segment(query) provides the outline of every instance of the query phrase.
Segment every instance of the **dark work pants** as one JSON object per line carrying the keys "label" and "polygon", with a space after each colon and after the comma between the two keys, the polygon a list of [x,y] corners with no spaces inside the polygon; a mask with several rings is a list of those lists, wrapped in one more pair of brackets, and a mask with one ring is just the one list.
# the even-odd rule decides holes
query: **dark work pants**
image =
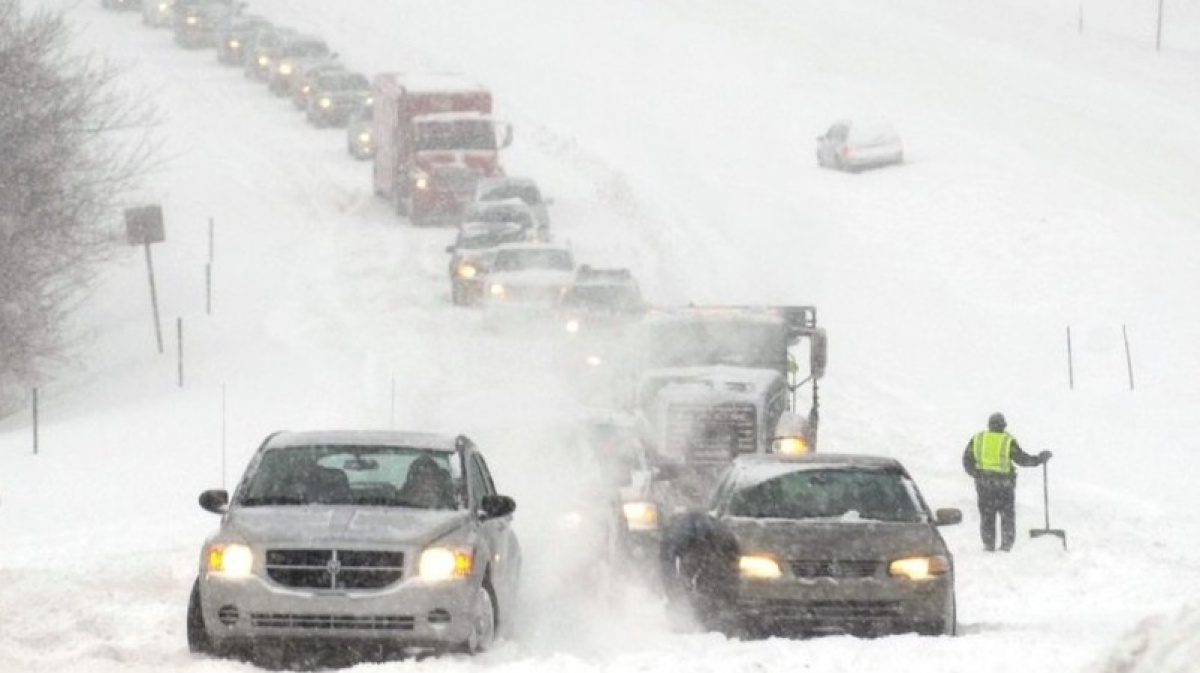
{"label": "dark work pants", "polygon": [[990,551],[996,549],[996,517],[1000,517],[1001,537],[1000,548],[1004,551],[1009,551],[1015,542],[1015,481],[996,479],[982,478],[975,481],[977,489],[981,539],[985,548]]}

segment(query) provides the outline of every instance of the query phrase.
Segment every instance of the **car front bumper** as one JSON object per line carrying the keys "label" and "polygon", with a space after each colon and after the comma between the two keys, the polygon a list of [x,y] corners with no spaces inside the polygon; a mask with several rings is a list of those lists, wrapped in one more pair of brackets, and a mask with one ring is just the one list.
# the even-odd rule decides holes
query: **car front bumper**
{"label": "car front bumper", "polygon": [[846,579],[839,580],[782,578],[775,580],[752,580],[741,578],[736,613],[755,627],[772,632],[820,634],[825,633],[845,633],[871,635],[905,632],[942,633],[947,619],[954,620],[954,593],[952,576],[943,576],[927,582],[914,582],[897,578]]}
{"label": "car front bumper", "polygon": [[478,581],[473,578],[432,583],[414,579],[403,580],[384,589],[367,591],[337,591],[294,589],[280,586],[257,577],[234,580],[208,574],[200,580],[201,602],[206,628],[216,648],[231,649],[261,641],[318,640],[340,642],[374,642],[400,646],[445,647],[466,642],[471,632],[470,616],[473,610]]}

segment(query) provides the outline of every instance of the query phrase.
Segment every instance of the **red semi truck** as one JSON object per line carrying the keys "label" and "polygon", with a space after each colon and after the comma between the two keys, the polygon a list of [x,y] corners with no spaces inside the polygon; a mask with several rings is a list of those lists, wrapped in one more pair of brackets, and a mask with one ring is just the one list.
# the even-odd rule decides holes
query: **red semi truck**
{"label": "red semi truck", "polygon": [[455,222],[472,196],[478,178],[504,175],[499,160],[499,150],[511,143],[511,125],[492,120],[492,95],[487,89],[461,75],[452,73],[384,73],[376,76],[373,85],[373,131],[376,148],[374,160],[374,187],[376,194],[389,198],[400,215],[408,215],[413,224],[420,225],[444,220]]}

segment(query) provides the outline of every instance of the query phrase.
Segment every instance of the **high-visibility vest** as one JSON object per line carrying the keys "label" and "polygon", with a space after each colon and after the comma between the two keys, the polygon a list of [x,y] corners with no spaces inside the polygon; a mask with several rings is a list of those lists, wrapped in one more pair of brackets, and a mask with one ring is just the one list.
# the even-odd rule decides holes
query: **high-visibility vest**
{"label": "high-visibility vest", "polygon": [[976,434],[973,440],[973,453],[976,467],[979,471],[1002,474],[1010,474],[1013,470],[1011,458],[1011,448],[1014,440],[1012,436],[1005,432],[994,432],[987,431]]}

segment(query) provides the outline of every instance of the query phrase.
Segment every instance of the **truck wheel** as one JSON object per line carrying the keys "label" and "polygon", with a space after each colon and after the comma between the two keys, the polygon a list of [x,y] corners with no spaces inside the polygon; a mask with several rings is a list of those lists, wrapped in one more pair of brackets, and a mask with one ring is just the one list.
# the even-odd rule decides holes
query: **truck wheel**
{"label": "truck wheel", "polygon": [[189,651],[195,654],[210,655],[214,654],[215,649],[205,626],[201,604],[198,578],[194,584],[188,604],[186,624],[186,633]]}

